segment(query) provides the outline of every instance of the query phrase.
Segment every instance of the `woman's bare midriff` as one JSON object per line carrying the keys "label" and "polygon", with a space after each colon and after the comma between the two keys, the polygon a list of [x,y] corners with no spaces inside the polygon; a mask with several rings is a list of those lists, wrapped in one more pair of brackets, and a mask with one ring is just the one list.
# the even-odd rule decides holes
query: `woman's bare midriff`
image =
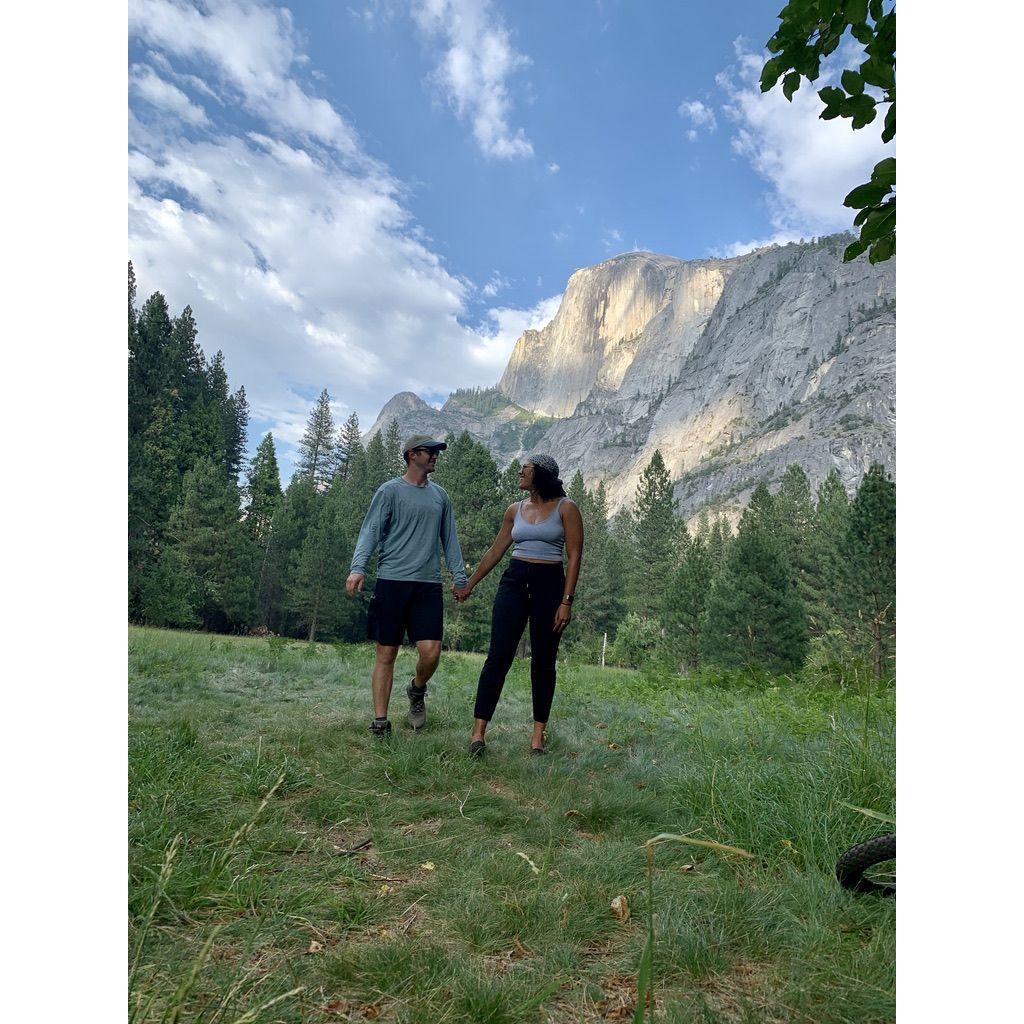
{"label": "woman's bare midriff", "polygon": [[515,555],[511,557],[516,560],[534,564],[555,565],[562,565],[561,561],[548,560],[544,559],[527,558]]}

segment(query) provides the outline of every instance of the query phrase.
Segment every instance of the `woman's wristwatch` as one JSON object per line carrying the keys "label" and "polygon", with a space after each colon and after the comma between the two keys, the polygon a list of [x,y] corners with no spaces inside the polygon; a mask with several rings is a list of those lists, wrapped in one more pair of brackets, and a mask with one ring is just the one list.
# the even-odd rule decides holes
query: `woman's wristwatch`
{"label": "woman's wristwatch", "polygon": [[564,596],[561,603],[572,605],[574,599],[574,595],[570,594]]}

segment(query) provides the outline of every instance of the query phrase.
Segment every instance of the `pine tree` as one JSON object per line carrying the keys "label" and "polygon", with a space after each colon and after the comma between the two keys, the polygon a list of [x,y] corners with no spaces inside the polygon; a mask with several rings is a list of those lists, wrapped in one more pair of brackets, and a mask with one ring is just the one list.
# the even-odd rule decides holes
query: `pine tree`
{"label": "pine tree", "polygon": [[198,589],[194,575],[186,565],[179,549],[173,544],[165,547],[153,568],[143,576],[140,587],[140,616],[145,623],[155,626],[185,628],[197,625],[199,621],[195,611]]}
{"label": "pine tree", "polygon": [[315,642],[318,631],[332,637],[345,616],[343,583],[348,571],[352,550],[343,537],[335,505],[326,494],[316,498],[314,516],[295,561],[295,569],[288,592],[289,605],[296,616],[298,624],[306,630],[306,640]]}
{"label": "pine tree", "polygon": [[191,306],[187,306],[173,322],[170,343],[170,356],[175,415],[179,417],[195,403],[198,398],[206,393],[208,385],[208,370],[204,355],[198,343],[198,328]]}
{"label": "pine tree", "polygon": [[807,607],[813,601],[812,584],[814,569],[812,562],[811,537],[814,524],[814,510],[809,481],[803,469],[798,464],[790,464],[784,474],[778,490],[774,496],[776,531],[782,543],[802,600]]}
{"label": "pine tree", "polygon": [[196,582],[196,608],[204,627],[221,631],[238,629],[250,625],[255,615],[254,580],[257,553],[252,541],[239,518],[238,490],[220,465],[209,459],[200,461],[185,477],[180,498],[171,517],[168,534],[177,545],[184,565]]}
{"label": "pine tree", "polygon": [[348,418],[340,431],[335,448],[335,472],[343,481],[347,478],[354,462],[365,457],[365,451],[362,444],[358,416],[354,411]]}
{"label": "pine tree", "polygon": [[263,625],[282,635],[297,635],[301,627],[287,598],[292,588],[298,559],[307,533],[315,518],[317,494],[314,484],[309,477],[296,472],[282,499],[277,505],[272,518],[269,538],[260,557],[260,565],[257,575],[259,618]]}
{"label": "pine tree", "polygon": [[[476,441],[465,431],[458,436],[448,435],[448,450],[441,454],[433,480],[446,490],[452,502],[460,546],[470,572],[478,563],[497,535],[506,506],[501,492],[498,468],[486,446]],[[491,607],[503,567],[499,563],[477,588],[469,602],[458,605],[446,596],[448,622],[451,626],[451,641],[457,641],[459,649],[484,650],[489,637]]]}
{"label": "pine tree", "polygon": [[248,405],[244,386],[242,386],[229,398],[225,424],[225,465],[230,476],[237,480],[245,461],[245,454],[247,443],[248,413]]}
{"label": "pine tree", "polygon": [[226,369],[222,351],[217,351],[207,370],[208,394],[220,423],[221,457],[228,475],[237,481],[243,462],[247,439],[248,407],[244,387],[230,395]]}
{"label": "pine tree", "polygon": [[656,450],[638,482],[633,513],[633,538],[630,609],[647,618],[653,618],[660,613],[671,574],[676,562],[680,523],[675,514],[675,502],[671,481],[660,452]]}
{"label": "pine tree", "polygon": [[765,487],[762,493],[755,489],[758,502],[743,512],[737,537],[730,545],[724,568],[712,583],[701,633],[701,651],[707,660],[725,667],[761,668],[778,671],[793,671],[802,663],[807,641],[805,610],[797,592],[781,541],[771,530],[773,505]]}
{"label": "pine tree", "polygon": [[833,469],[819,487],[812,528],[808,544],[809,580],[807,603],[809,627],[812,636],[819,636],[841,624],[839,605],[840,578],[843,565],[843,546],[849,523],[849,500],[838,473]]}
{"label": "pine tree", "polygon": [[299,455],[297,472],[311,480],[318,490],[324,490],[329,484],[335,468],[334,435],[335,431],[328,392],[325,388],[321,393],[308,419],[304,434],[298,444]]}
{"label": "pine tree", "polygon": [[128,345],[129,353],[133,352],[137,346],[136,337],[138,314],[135,304],[137,288],[136,279],[132,261],[128,261]]}
{"label": "pine tree", "polygon": [[682,545],[683,549],[680,563],[666,595],[663,619],[666,630],[666,646],[675,659],[690,670],[700,665],[702,636],[708,599],[715,573],[715,567],[709,543],[709,529],[706,515],[703,520],[704,530],[700,529]]}
{"label": "pine tree", "polygon": [[280,481],[280,476],[272,434],[268,432],[260,442],[250,467],[246,489],[248,503],[245,522],[254,541],[263,547],[268,541],[273,514],[283,496]]}
{"label": "pine tree", "polygon": [[709,541],[709,550],[716,575],[721,572],[726,563],[728,553],[734,538],[729,521],[725,516],[717,516],[710,530]]}
{"label": "pine tree", "polygon": [[393,463],[389,458],[384,443],[384,433],[379,431],[371,438],[366,450],[366,480],[370,497],[380,485],[393,478]]}
{"label": "pine tree", "polygon": [[856,641],[869,651],[874,674],[878,679],[887,674],[894,651],[896,614],[896,566],[895,543],[896,509],[895,485],[880,464],[874,463],[868,469],[849,508],[849,523],[841,550],[840,601],[848,627]]}
{"label": "pine tree", "polygon": [[165,297],[156,291],[144,304],[135,322],[135,329],[130,331],[129,369],[128,374],[129,409],[129,436],[143,432],[149,421],[152,406],[169,387],[168,353],[171,341],[172,324]]}
{"label": "pine tree", "polygon": [[525,497],[525,493],[519,488],[519,476],[522,467],[517,459],[513,459],[509,466],[500,474],[499,483],[499,489],[501,496],[501,502],[505,507],[518,501]]}
{"label": "pine tree", "polygon": [[404,474],[406,467],[402,451],[402,440],[397,419],[392,419],[385,434],[384,443],[386,463],[390,477],[400,476]]}

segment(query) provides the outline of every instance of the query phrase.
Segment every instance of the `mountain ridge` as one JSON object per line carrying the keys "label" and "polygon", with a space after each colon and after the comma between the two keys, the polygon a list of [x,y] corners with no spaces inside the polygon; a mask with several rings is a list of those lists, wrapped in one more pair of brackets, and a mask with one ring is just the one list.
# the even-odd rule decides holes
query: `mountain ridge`
{"label": "mountain ridge", "polygon": [[556,315],[542,330],[523,332],[495,389],[454,392],[439,411],[406,391],[386,402],[367,438],[396,417],[403,432],[455,433],[465,430],[488,446],[500,464],[546,449],[558,458],[565,480],[579,469],[589,487],[604,480],[613,512],[631,503],[639,476],[657,447],[672,477],[681,514],[690,519],[706,506],[736,518],[759,479],[776,480],[791,461],[801,465],[815,486],[834,468],[851,492],[872,461],[895,473],[895,260],[873,267],[864,257],[845,265],[840,256],[849,236],[837,235],[802,243],[767,247],[730,259],[685,260],[654,253],[626,253],[572,273]]}

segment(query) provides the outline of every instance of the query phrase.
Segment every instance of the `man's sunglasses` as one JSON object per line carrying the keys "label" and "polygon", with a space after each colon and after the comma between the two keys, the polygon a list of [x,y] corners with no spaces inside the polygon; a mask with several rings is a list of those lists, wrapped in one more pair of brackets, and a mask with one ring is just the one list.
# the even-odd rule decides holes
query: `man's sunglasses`
{"label": "man's sunglasses", "polygon": [[418,448],[411,449],[411,453],[426,453],[436,455],[440,453],[440,449],[427,448],[417,447]]}

